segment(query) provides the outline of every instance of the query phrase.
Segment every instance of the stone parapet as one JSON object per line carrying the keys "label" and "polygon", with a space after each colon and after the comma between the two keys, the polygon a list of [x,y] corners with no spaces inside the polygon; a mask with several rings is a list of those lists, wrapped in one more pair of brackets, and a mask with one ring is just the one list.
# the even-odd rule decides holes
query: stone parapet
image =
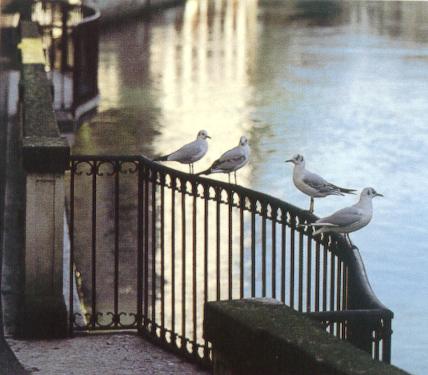
{"label": "stone parapet", "polygon": [[214,368],[214,375],[315,375],[403,375],[407,373],[393,366],[372,359],[370,355],[348,343],[328,333],[317,323],[286,306],[271,299],[245,299],[229,301],[211,302],[205,304],[204,337],[212,343]]}

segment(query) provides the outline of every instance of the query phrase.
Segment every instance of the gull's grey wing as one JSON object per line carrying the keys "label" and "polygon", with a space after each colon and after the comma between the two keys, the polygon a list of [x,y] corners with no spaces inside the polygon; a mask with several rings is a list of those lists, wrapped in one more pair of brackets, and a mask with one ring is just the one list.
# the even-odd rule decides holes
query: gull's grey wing
{"label": "gull's grey wing", "polygon": [[317,227],[323,224],[333,226],[348,226],[353,224],[361,220],[362,216],[363,216],[360,210],[354,207],[348,207],[340,210],[327,217],[318,219],[315,223]]}
{"label": "gull's grey wing", "polygon": [[240,147],[236,147],[226,152],[218,159],[214,162],[211,168],[213,170],[232,170],[241,164],[245,162],[246,157]]}
{"label": "gull's grey wing", "polygon": [[168,156],[168,160],[174,161],[187,162],[192,162],[195,156],[203,152],[203,147],[201,143],[196,140],[183,146],[179,149]]}
{"label": "gull's grey wing", "polygon": [[334,185],[328,182],[320,176],[314,173],[307,171],[306,172],[303,178],[303,182],[314,189],[320,192],[321,193],[326,193],[338,190],[338,188]]}

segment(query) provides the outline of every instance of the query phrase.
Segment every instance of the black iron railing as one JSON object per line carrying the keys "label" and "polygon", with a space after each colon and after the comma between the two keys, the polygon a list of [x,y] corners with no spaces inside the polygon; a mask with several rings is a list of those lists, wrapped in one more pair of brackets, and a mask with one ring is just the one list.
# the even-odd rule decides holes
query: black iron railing
{"label": "black iron railing", "polygon": [[72,156],[70,163],[70,211],[69,220],[71,241],[70,290],[77,284],[82,303],[77,307],[70,298],[72,330],[137,329],[142,334],[199,362],[210,363],[210,344],[202,338],[203,305],[207,301],[251,297],[273,297],[323,323],[328,331],[371,353],[374,358],[390,362],[392,312],[380,303],[370,287],[358,250],[350,247],[341,235],[312,236],[312,229],[300,225],[313,221],[316,217],[276,198],[239,186],[186,174],[153,162],[142,156],[116,157],[104,156]]}
{"label": "black iron railing", "polygon": [[99,23],[100,13],[91,7],[80,4],[70,4],[66,1],[38,0],[33,3],[32,17],[39,25],[46,54],[46,64],[49,76],[52,81],[54,89],[54,106],[56,110],[71,111],[76,117],[95,107],[98,98],[98,67]]}

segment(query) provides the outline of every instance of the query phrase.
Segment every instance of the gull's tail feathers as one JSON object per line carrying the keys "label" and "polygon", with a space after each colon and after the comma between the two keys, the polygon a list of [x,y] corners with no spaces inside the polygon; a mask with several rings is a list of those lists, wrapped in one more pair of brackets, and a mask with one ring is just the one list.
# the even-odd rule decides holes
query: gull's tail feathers
{"label": "gull's tail feathers", "polygon": [[152,160],[155,161],[167,161],[169,156],[171,155],[170,154],[166,155],[157,157],[154,159]]}
{"label": "gull's tail feathers", "polygon": [[330,195],[342,196],[346,196],[345,195],[340,189],[341,188],[337,188],[335,187],[336,190],[331,191]]}
{"label": "gull's tail feathers", "polygon": [[356,194],[357,192],[358,191],[354,189],[350,189],[339,187],[337,187],[341,193],[352,194]]}
{"label": "gull's tail feathers", "polygon": [[311,234],[314,236],[322,233],[326,230],[324,229],[326,228],[322,227],[318,229]]}
{"label": "gull's tail feathers", "polygon": [[212,169],[211,168],[211,167],[201,172],[195,174],[196,176],[205,175],[211,174]]}
{"label": "gull's tail feathers", "polygon": [[219,163],[220,165],[221,163],[220,159],[218,159],[207,169],[203,171],[196,174],[197,175],[207,175],[212,173],[216,173],[220,172],[217,167],[218,167]]}
{"label": "gull's tail feathers", "polygon": [[327,232],[329,227],[337,227],[337,225],[329,223],[325,223],[319,222],[320,223],[315,222],[315,223],[308,224],[313,227],[318,227],[318,229],[313,232],[312,235],[314,236],[322,233]]}
{"label": "gull's tail feathers", "polygon": [[322,226],[331,227],[335,227],[338,225],[326,222],[313,222],[315,223],[306,224],[309,226],[318,227]]}

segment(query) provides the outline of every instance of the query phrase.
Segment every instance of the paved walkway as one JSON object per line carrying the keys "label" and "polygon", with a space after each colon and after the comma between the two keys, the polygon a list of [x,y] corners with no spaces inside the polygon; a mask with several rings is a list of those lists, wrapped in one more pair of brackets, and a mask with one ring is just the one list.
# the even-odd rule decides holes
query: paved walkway
{"label": "paved walkway", "polygon": [[55,375],[132,375],[136,374],[147,375],[208,375],[209,373],[192,364],[185,361],[173,354],[166,352],[143,339],[135,334],[92,334],[94,335],[80,336],[71,339],[55,340],[25,340],[7,339],[10,345],[19,360],[31,374]]}

